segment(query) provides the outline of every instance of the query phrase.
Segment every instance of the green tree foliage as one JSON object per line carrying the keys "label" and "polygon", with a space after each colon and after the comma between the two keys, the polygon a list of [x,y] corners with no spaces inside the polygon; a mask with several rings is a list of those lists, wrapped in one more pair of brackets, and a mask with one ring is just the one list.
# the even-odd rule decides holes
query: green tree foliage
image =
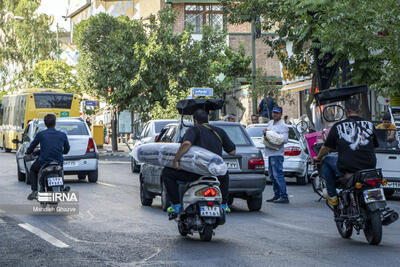
{"label": "green tree foliage", "polygon": [[40,0],[2,0],[0,3],[0,87],[7,86],[7,88],[12,88],[18,86],[26,86],[28,77],[36,62],[56,57],[57,46],[55,33],[50,30],[49,19],[48,15],[42,14],[38,15],[36,12],[40,4]]}
{"label": "green tree foliage", "polygon": [[[272,47],[272,53],[276,53],[290,74],[298,76],[307,75],[313,72],[310,59],[313,55],[312,49],[317,48],[321,50],[321,59],[327,52],[335,55],[329,66],[346,60],[355,61],[352,65],[352,82],[356,84],[363,84],[367,83],[370,87],[390,93],[398,93],[400,89],[398,77],[400,70],[399,60],[400,38],[399,32],[400,2],[396,0],[381,1],[377,0],[366,1],[356,0],[331,1],[327,0],[248,0],[244,1],[220,0],[229,14],[229,20],[234,23],[240,23],[248,21],[257,16],[264,18],[263,22],[257,25],[265,31],[273,33],[275,37],[265,39],[266,43]],[[285,50],[286,42],[293,42],[293,57],[288,57]]]}
{"label": "green tree foliage", "polygon": [[145,32],[142,23],[124,16],[116,18],[104,13],[99,14],[79,23],[75,30],[74,39],[79,52],[79,56],[77,68],[78,79],[81,87],[90,94],[107,100],[112,106],[118,106],[122,109],[126,109],[131,105],[132,99],[134,99],[141,93],[131,85],[130,81],[138,70],[140,62],[136,61],[135,54],[133,47],[137,44],[145,42]]}
{"label": "green tree foliage", "polygon": [[179,118],[179,114],[176,108],[176,105],[179,100],[185,99],[189,96],[189,91],[183,91],[176,94],[173,94],[169,92],[167,92],[167,98],[166,96],[167,104],[164,106],[161,105],[159,101],[154,104],[154,108],[151,111],[151,118],[154,119],[177,119]]}
{"label": "green tree foliage", "polygon": [[74,72],[74,68],[63,61],[48,60],[44,60],[35,64],[31,73],[30,79],[30,87],[47,88],[53,88],[62,89],[68,92],[81,93],[78,89],[77,78]]}

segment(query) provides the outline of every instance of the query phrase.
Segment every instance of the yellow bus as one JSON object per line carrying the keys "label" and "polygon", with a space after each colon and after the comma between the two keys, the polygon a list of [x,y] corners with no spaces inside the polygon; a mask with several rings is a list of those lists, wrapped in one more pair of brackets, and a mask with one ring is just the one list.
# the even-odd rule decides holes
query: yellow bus
{"label": "yellow bus", "polygon": [[23,132],[29,121],[38,118],[43,118],[46,114],[51,113],[55,114],[58,117],[79,117],[80,113],[79,100],[77,95],[66,93],[62,90],[58,89],[24,89],[13,95],[7,95],[3,96],[1,108],[1,114],[2,122],[0,128],[0,147],[4,149],[7,153],[16,148],[16,144],[12,143],[13,139],[17,138],[21,141]]}

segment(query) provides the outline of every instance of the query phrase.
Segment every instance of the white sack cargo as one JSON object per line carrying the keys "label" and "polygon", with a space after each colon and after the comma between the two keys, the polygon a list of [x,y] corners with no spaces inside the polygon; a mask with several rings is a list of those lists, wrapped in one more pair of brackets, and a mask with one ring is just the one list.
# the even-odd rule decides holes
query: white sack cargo
{"label": "white sack cargo", "polygon": [[282,147],[284,140],[284,136],[273,131],[267,131],[265,135],[264,141],[264,145],[269,148],[271,149],[278,150]]}
{"label": "white sack cargo", "polygon": [[[221,157],[218,155],[200,147],[192,146],[188,152],[180,159],[180,168],[183,170],[201,175],[211,175],[218,176],[225,175],[227,171],[227,166]],[[173,161],[180,146],[180,144],[174,143],[167,144],[163,143],[152,143],[148,144],[145,144],[135,147],[131,153],[133,157],[137,162],[160,166],[173,167]]]}

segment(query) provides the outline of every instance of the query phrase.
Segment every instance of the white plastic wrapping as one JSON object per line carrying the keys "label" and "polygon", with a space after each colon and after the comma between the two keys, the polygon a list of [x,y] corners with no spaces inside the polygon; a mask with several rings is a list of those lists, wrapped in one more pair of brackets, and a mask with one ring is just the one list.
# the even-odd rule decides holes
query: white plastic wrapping
{"label": "white plastic wrapping", "polygon": [[265,135],[264,141],[264,145],[271,149],[278,150],[281,148],[284,141],[284,139],[283,135],[280,134],[273,131],[267,131]]}
{"label": "white plastic wrapping", "polygon": [[[200,147],[192,146],[188,152],[183,155],[180,161],[180,168],[183,170],[201,175],[208,175],[221,176],[227,174],[227,165],[220,156]],[[145,144],[135,147],[131,153],[133,157],[137,162],[160,166],[173,167],[173,161],[180,146],[180,144],[174,143],[152,143],[148,144]]]}

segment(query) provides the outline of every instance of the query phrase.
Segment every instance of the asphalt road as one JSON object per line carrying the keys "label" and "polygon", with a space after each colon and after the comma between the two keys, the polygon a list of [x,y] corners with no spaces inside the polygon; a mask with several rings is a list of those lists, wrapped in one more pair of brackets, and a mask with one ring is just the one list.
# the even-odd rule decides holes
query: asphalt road
{"label": "asphalt road", "polygon": [[[331,213],[323,202],[316,202],[317,198],[310,186],[288,185],[291,205],[263,203],[262,212],[248,212],[244,201],[235,199],[233,211],[228,217],[226,224],[216,229],[216,234],[210,243],[201,242],[198,236],[183,238],[178,233],[176,223],[168,220],[166,214],[161,211],[159,197],[150,208],[140,206],[138,176],[131,173],[129,162],[113,161],[101,161],[99,183],[78,182],[77,176],[67,176],[67,182],[75,192],[79,192],[79,214],[63,216],[18,215],[8,211],[0,213],[0,266],[190,266],[397,266],[400,253],[400,223],[398,222],[384,228],[383,241],[380,246],[368,246],[362,233],[349,240],[345,240],[339,237]],[[15,155],[11,153],[0,153],[0,206],[27,205],[32,204],[26,198],[30,191],[29,186],[17,181]],[[400,211],[400,195],[395,195],[389,203],[395,210]],[[271,185],[267,185],[264,195],[265,199],[272,195]]]}

